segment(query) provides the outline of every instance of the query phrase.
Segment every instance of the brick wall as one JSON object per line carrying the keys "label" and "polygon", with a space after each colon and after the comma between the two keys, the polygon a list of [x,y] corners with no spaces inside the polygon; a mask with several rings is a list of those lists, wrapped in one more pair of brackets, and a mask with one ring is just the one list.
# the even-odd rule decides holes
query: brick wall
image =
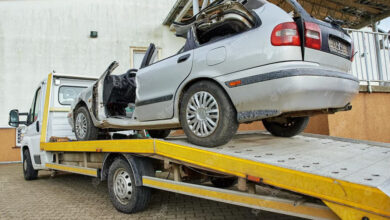
{"label": "brick wall", "polygon": [[0,128],[0,162],[20,161],[20,148],[16,147],[16,136],[15,129],[13,128]]}

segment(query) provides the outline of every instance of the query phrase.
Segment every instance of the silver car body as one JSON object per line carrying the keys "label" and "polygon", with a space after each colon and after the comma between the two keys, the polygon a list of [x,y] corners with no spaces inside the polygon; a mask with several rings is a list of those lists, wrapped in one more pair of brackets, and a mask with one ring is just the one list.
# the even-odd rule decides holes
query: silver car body
{"label": "silver car body", "polygon": [[[195,29],[190,27],[188,33],[192,35],[196,44],[194,48],[159,61],[138,70],[136,77],[137,84],[135,109],[131,118],[107,117],[102,100],[104,74],[96,84],[83,91],[72,106],[73,111],[81,102],[85,104],[89,109],[94,125],[99,128],[120,129],[147,129],[180,128],[179,115],[180,99],[186,88],[198,80],[207,79],[215,82],[226,91],[236,109],[238,122],[248,122],[281,115],[291,112],[342,108],[347,105],[358,91],[359,84],[357,79],[348,73],[351,67],[351,60],[334,54],[308,48],[304,49],[304,60],[302,54],[302,48],[297,46],[273,46],[269,40],[274,27],[281,23],[294,21],[290,14],[273,4],[262,0],[262,6],[251,10],[262,23],[256,27],[242,33],[200,45],[195,36]],[[240,81],[240,86],[230,86],[228,82]],[[187,58],[182,62],[177,62],[184,57]],[[69,121],[73,125],[73,116]]]}

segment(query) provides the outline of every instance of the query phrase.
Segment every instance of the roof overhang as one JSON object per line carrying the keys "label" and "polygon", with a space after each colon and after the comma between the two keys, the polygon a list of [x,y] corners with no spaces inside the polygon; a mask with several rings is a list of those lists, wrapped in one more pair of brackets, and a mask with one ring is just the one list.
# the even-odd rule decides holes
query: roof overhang
{"label": "roof overhang", "polygon": [[[330,16],[336,19],[345,21],[346,25],[344,27],[357,29],[361,28],[390,16],[390,0],[297,0],[305,9],[310,14],[318,19],[323,20],[326,16]],[[177,0],[162,24],[170,26],[175,21],[179,22],[187,19],[193,16],[193,0]],[[286,0],[267,0],[288,11],[292,9]],[[206,0],[197,0],[197,7],[202,6]]]}

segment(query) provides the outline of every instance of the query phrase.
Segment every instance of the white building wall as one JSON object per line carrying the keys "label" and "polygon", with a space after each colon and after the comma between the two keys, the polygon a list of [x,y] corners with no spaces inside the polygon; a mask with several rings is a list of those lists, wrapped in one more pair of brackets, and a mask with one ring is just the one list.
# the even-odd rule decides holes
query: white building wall
{"label": "white building wall", "polygon": [[[58,73],[74,75],[81,75],[98,77],[112,61],[117,60],[120,64],[116,72],[122,73],[130,68],[130,46],[147,47],[151,41],[162,49],[162,57],[166,57],[176,53],[184,43],[183,39],[176,38],[169,28],[161,24],[176,0],[65,0],[20,0],[16,1],[0,0],[0,126],[6,126],[8,122],[8,113],[10,109],[18,109],[22,112],[27,112],[31,104],[34,91],[41,80],[54,70]],[[89,38],[90,31],[98,31],[98,38]]]}

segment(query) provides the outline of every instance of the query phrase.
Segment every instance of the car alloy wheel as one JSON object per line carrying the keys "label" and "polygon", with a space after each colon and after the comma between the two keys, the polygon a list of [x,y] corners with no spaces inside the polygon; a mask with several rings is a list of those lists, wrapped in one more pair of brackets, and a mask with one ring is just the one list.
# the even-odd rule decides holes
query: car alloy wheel
{"label": "car alloy wheel", "polygon": [[215,98],[209,93],[205,91],[200,91],[192,95],[187,105],[186,110],[186,118],[188,125],[190,129],[196,136],[201,137],[206,137],[210,135],[214,132],[218,125],[220,113],[219,106]]}
{"label": "car alloy wheel", "polygon": [[75,130],[79,138],[83,139],[84,138],[85,138],[87,131],[87,120],[86,116],[82,113],[79,113],[76,118],[75,126]]}

